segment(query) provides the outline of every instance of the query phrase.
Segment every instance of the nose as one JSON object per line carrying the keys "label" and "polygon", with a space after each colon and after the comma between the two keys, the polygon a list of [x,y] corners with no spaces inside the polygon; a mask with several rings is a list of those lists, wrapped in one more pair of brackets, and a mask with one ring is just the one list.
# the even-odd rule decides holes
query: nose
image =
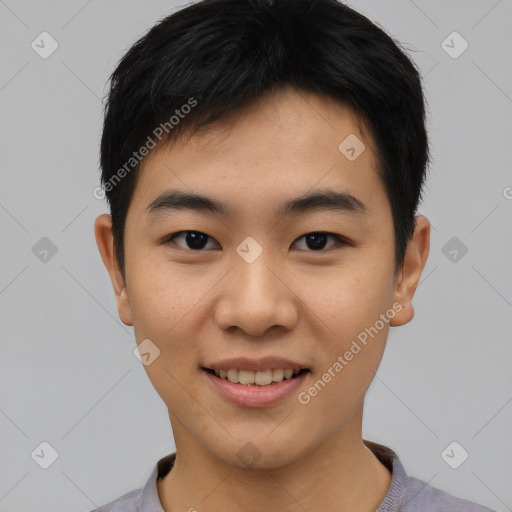
{"label": "nose", "polygon": [[299,315],[298,298],[293,292],[292,287],[286,281],[286,277],[276,264],[274,260],[270,261],[263,253],[256,261],[249,263],[241,259],[234,262],[234,266],[223,281],[220,294],[215,306],[214,318],[218,327],[224,330],[241,330],[250,336],[261,336],[268,330],[272,330],[281,327],[287,330],[292,330],[297,323]]}

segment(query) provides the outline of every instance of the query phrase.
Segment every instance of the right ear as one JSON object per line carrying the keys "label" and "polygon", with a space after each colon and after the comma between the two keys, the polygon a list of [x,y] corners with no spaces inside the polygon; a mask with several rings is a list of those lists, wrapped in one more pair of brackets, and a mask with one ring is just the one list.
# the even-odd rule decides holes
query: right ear
{"label": "right ear", "polygon": [[110,276],[115,293],[118,311],[121,321],[126,325],[133,326],[132,314],[126,287],[117,260],[114,249],[114,240],[112,230],[112,220],[110,215],[106,214],[102,214],[96,218],[94,225],[94,231],[97,245],[104,264]]}

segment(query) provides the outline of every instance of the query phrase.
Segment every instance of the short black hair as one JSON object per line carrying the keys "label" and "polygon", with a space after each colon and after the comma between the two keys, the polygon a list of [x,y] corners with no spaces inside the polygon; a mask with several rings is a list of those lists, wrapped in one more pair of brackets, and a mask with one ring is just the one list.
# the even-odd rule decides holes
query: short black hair
{"label": "short black hair", "polygon": [[290,86],[296,89],[330,97],[350,106],[369,129],[377,147],[378,173],[385,187],[392,211],[395,236],[395,268],[402,268],[406,247],[414,231],[416,214],[430,158],[425,118],[425,103],[419,71],[399,43],[366,17],[337,0],[203,0],[187,6],[160,20],[127,51],[110,77],[100,150],[101,182],[110,206],[116,258],[124,279],[124,231],[126,216],[137,178],[139,166],[148,149],[170,143],[185,132],[193,133],[231,112],[239,110],[267,92]]}

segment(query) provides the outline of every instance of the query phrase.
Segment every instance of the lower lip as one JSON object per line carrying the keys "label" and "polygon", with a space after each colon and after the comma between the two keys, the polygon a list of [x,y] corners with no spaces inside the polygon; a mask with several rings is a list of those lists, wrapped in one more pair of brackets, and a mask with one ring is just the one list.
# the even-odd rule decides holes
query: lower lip
{"label": "lower lip", "polygon": [[233,403],[240,406],[247,407],[263,407],[270,406],[277,403],[293,393],[301,386],[311,372],[305,372],[292,379],[288,379],[265,386],[244,385],[237,383],[232,383],[213,374],[205,370],[200,370],[214,387],[219,392]]}

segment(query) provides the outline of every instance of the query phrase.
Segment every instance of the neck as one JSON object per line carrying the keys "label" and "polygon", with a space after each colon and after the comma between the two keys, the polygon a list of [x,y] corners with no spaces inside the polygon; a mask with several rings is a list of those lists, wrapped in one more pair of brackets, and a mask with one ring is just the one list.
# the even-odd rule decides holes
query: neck
{"label": "neck", "polygon": [[175,464],[167,476],[157,483],[158,494],[165,512],[178,510],[219,512],[227,510],[245,512],[267,512],[274,509],[283,512],[318,512],[328,510],[374,512],[385,497],[391,482],[391,473],[364,444],[361,434],[362,409],[351,425],[347,425],[321,445],[313,449],[298,460],[281,467],[269,469],[240,468],[224,462],[187,435],[174,417],[173,430],[177,448]]}

